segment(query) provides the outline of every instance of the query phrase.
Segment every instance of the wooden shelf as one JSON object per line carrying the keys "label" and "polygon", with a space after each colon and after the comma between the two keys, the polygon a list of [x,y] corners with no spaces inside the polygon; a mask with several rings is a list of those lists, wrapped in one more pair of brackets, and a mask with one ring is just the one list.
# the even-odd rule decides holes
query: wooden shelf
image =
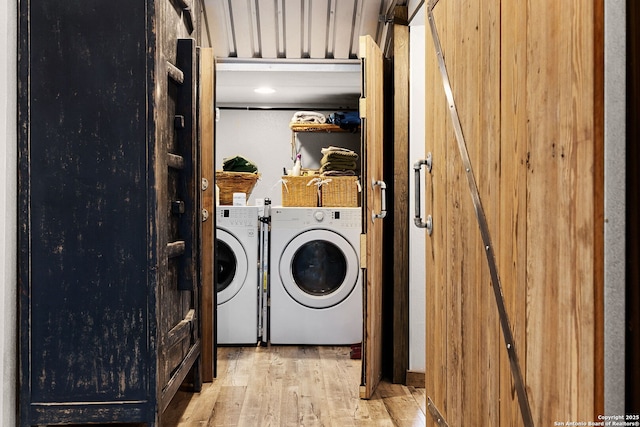
{"label": "wooden shelf", "polygon": [[325,123],[326,124],[304,123],[290,123],[290,129],[294,132],[325,132],[329,133],[334,132],[352,132],[351,130],[343,129],[337,125]]}
{"label": "wooden shelf", "polygon": [[299,133],[323,133],[356,133],[360,131],[360,126],[356,129],[343,129],[338,125],[327,123],[322,124],[310,123],[302,123],[290,122],[289,126],[292,132],[291,139],[292,159],[295,159],[297,153],[296,144],[296,135]]}

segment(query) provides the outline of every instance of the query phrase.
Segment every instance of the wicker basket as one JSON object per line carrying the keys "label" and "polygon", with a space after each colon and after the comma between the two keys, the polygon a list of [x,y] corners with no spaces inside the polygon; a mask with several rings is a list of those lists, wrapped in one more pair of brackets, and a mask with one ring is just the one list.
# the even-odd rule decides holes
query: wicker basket
{"label": "wicker basket", "polygon": [[257,181],[260,177],[260,173],[238,172],[216,171],[216,184],[219,189],[220,205],[232,205],[233,201],[233,193],[245,193],[248,199]]}
{"label": "wicker basket", "polygon": [[359,193],[358,177],[354,176],[323,176],[321,190],[321,207],[358,207],[360,198]]}
{"label": "wicker basket", "polygon": [[282,176],[282,206],[307,207],[317,207],[319,199],[319,191],[317,183],[319,179],[318,177],[308,176]]}

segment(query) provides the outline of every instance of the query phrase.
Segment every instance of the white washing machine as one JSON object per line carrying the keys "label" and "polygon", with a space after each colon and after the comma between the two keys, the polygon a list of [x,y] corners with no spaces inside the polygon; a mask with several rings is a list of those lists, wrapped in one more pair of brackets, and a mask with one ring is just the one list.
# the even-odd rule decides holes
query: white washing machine
{"label": "white washing machine", "polygon": [[258,207],[244,206],[222,206],[216,208],[216,236],[217,240],[216,251],[217,272],[216,281],[217,303],[217,315],[216,324],[218,344],[256,344],[258,339],[259,294],[258,261]]}
{"label": "white washing machine", "polygon": [[362,275],[360,269],[359,253],[361,228],[361,208],[321,208],[275,207],[271,209],[270,335],[271,344],[347,345],[361,342],[363,325],[362,300]]}

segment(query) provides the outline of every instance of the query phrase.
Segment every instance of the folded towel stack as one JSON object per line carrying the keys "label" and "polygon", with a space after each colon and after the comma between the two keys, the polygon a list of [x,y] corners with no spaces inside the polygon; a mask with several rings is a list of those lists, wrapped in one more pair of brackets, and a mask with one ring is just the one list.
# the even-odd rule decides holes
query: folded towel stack
{"label": "folded towel stack", "polygon": [[355,175],[355,172],[358,168],[358,154],[350,150],[343,148],[330,146],[330,147],[321,149],[323,156],[320,162],[321,166],[320,173],[327,175],[339,176],[342,175]]}
{"label": "folded towel stack", "polygon": [[313,124],[322,124],[326,123],[326,116],[321,113],[310,111],[297,111],[293,116],[290,123]]}

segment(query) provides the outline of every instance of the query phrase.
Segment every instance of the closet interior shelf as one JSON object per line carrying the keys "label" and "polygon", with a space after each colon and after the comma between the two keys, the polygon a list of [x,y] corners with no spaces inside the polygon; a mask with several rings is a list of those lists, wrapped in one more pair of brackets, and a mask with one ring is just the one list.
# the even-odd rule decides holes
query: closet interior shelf
{"label": "closet interior shelf", "polygon": [[343,129],[339,126],[334,124],[324,123],[326,124],[306,123],[290,123],[289,125],[291,130],[294,132],[350,132],[349,130]]}

